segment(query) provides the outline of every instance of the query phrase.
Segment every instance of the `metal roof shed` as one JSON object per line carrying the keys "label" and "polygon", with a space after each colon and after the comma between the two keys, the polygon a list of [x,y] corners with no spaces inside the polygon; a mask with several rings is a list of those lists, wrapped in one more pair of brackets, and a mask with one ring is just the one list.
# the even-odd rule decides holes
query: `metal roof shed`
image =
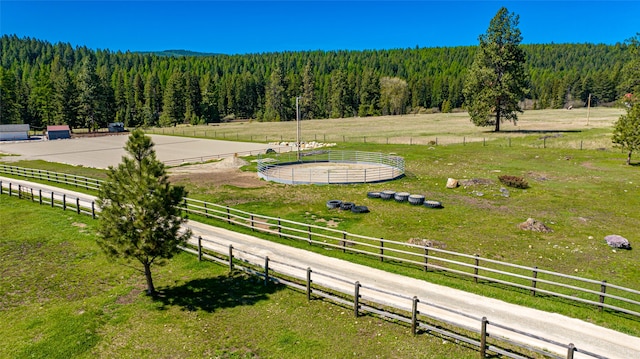
{"label": "metal roof shed", "polygon": [[71,134],[70,129],[68,125],[53,125],[51,126],[47,126],[47,137],[49,140],[60,139],[67,139],[71,138]]}
{"label": "metal roof shed", "polygon": [[30,124],[4,124],[0,126],[0,141],[28,140],[29,136]]}

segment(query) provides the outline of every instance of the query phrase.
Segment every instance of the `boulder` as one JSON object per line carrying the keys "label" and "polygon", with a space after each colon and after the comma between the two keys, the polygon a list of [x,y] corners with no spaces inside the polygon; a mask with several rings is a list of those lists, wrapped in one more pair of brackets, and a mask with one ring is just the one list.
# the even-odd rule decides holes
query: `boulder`
{"label": "boulder", "polygon": [[619,235],[607,235],[604,239],[609,246],[614,248],[625,249],[631,249],[631,245],[627,239]]}
{"label": "boulder", "polygon": [[457,188],[459,185],[458,181],[456,179],[452,178],[448,178],[446,186],[446,188],[451,188],[449,189]]}
{"label": "boulder", "polygon": [[519,228],[523,230],[529,230],[537,232],[542,232],[544,233],[553,232],[553,230],[545,225],[545,224],[532,218],[528,218],[525,222],[519,224]]}

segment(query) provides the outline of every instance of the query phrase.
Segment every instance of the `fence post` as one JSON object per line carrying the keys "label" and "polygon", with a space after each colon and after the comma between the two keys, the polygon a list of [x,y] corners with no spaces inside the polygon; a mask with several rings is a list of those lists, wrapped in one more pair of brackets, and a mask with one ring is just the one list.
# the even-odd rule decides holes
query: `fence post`
{"label": "fence post", "polygon": [[425,253],[424,256],[424,263],[425,263],[424,267],[424,271],[427,272],[428,270],[428,257],[429,253],[428,246],[425,246],[424,249]]}
{"label": "fence post", "polygon": [[226,208],[227,216],[228,224],[231,224],[230,217],[230,210],[228,205]]}
{"label": "fence post", "polygon": [[278,234],[280,239],[282,237],[281,232],[281,221],[279,216],[278,219]]}
{"label": "fence post", "polygon": [[[600,303],[603,304],[605,300],[606,286],[607,281],[605,280],[604,279],[601,283],[601,294],[599,298]],[[598,308],[601,312],[603,310],[603,306],[598,306]]]}
{"label": "fence post", "polygon": [[256,230],[254,228],[254,216],[252,213],[250,216],[251,229],[252,231]]}
{"label": "fence post", "polygon": [[568,346],[567,359],[572,359],[574,358],[575,346],[573,343],[570,343]]}
{"label": "fence post", "polygon": [[383,262],[384,260],[384,243],[383,238],[381,238],[380,243],[380,261]]}
{"label": "fence post", "polygon": [[11,198],[12,192],[12,184],[13,183],[9,182],[9,189],[8,193]]}
{"label": "fence post", "polygon": [[80,214],[80,202],[79,198],[76,198],[76,201],[77,213]]}
{"label": "fence post", "polygon": [[343,235],[342,248],[342,252],[345,253],[346,251],[346,235],[347,235],[346,231],[343,231]]}
{"label": "fence post", "polygon": [[418,300],[417,296],[414,296],[412,300],[412,326],[411,324],[412,334],[415,336],[417,333],[417,313],[418,315],[417,306]]}
{"label": "fence post", "polygon": [[95,202],[93,201],[91,202],[92,218],[94,219],[96,218],[95,213]]}
{"label": "fence post", "polygon": [[232,272],[233,270],[233,246],[231,245],[229,245],[229,271]]}
{"label": "fence post", "polygon": [[264,272],[264,285],[266,286],[268,285],[269,277],[269,257],[267,256],[265,257]]}
{"label": "fence post", "polygon": [[19,199],[23,198],[21,196],[22,191],[22,187],[19,183],[18,188],[18,197]]}
{"label": "fence post", "polygon": [[2,182],[0,179],[0,195],[4,193],[3,192]]}
{"label": "fence post", "polygon": [[202,243],[201,245],[202,237],[200,236],[198,236],[198,261],[202,261]]}
{"label": "fence post", "polygon": [[474,276],[474,282],[477,283],[478,283],[478,273],[479,259],[479,255],[477,254],[475,254],[475,259]]}
{"label": "fence post", "polygon": [[208,216],[208,212],[207,203],[205,200],[204,204],[205,212],[206,216]]}
{"label": "fence post", "polygon": [[308,226],[308,241],[309,245],[312,245],[312,237],[311,226]]}
{"label": "fence post", "polygon": [[[39,189],[39,204],[42,205],[42,189]],[[0,184],[0,189],[1,187],[1,182]]]}
{"label": "fence post", "polygon": [[51,195],[51,207],[54,207],[54,193],[52,190]]}
{"label": "fence post", "polygon": [[63,194],[63,200],[62,198],[63,206],[63,211],[66,210],[66,194]]}
{"label": "fence post", "polygon": [[486,338],[487,334],[486,330],[488,319],[485,317],[482,318],[481,327],[480,350],[480,357],[485,359],[486,355]]}
{"label": "fence post", "polygon": [[532,278],[533,276],[532,283],[531,295],[534,296],[536,295],[537,280],[537,271],[538,267],[536,265],[534,268]]}
{"label": "fence post", "polygon": [[31,195],[31,201],[33,202],[34,201],[33,188],[30,189]]}
{"label": "fence post", "polygon": [[547,149],[546,148],[546,137],[543,137],[543,148]]}
{"label": "fence post", "polygon": [[308,266],[306,275],[307,277],[306,286],[306,290],[307,300],[310,301],[311,299],[311,273],[312,271],[310,267],[309,268]]}
{"label": "fence post", "polygon": [[360,296],[359,293],[360,285],[359,281],[356,281],[355,283],[354,294],[354,316],[357,318],[359,315],[359,300]]}

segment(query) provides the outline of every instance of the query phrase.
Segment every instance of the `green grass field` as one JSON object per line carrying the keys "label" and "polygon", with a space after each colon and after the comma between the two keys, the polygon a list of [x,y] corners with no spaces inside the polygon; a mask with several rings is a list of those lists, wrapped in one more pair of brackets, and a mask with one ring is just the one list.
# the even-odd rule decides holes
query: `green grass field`
{"label": "green grass field", "polygon": [[198,261],[194,255],[180,254],[163,267],[155,267],[155,279],[162,296],[155,300],[144,295],[144,278],[135,264],[118,263],[106,258],[94,242],[95,223],[92,219],[18,199],[0,196],[0,217],[15,219],[3,222],[0,238],[0,270],[0,357],[8,358],[313,358],[377,357],[382,358],[476,358],[478,352],[433,335],[412,336],[408,327],[369,316],[354,318],[352,310],[319,300],[307,301],[305,294],[279,286],[264,286],[261,280],[238,273],[229,274],[226,267]]}
{"label": "green grass field", "polygon": [[[190,197],[228,205],[251,212],[320,225],[333,221],[339,230],[404,242],[412,238],[428,239],[445,249],[583,277],[640,290],[640,255],[637,250],[612,250],[604,241],[605,235],[618,234],[629,239],[634,247],[640,245],[637,228],[640,228],[640,167],[624,165],[626,156],[611,145],[611,125],[621,113],[616,109],[592,109],[589,127],[584,125],[586,110],[530,111],[519,123],[520,130],[498,135],[465,128],[462,122],[451,128],[440,123],[444,116],[463,116],[458,114],[442,114],[424,117],[425,123],[435,123],[426,136],[465,135],[486,135],[491,140],[447,145],[419,145],[352,142],[340,143],[332,149],[393,153],[405,157],[407,177],[389,183],[358,185],[286,185],[257,181],[254,186],[240,186],[230,182],[221,183],[200,175],[182,176],[176,182],[189,188]],[[572,316],[635,335],[640,335],[640,326],[637,319],[550,297],[531,297],[528,292],[495,285],[478,285],[469,280],[423,272],[418,269],[379,262],[374,258],[350,255],[313,247],[316,251],[512,302]],[[436,210],[366,198],[366,192],[387,189],[423,194],[444,204],[444,209]],[[348,133],[359,139],[374,129],[389,125],[389,118],[355,119],[360,126],[351,126],[348,118],[342,126],[336,121],[312,121],[315,133],[336,135],[346,126],[353,129]],[[95,177],[103,176],[101,171],[43,162],[17,162],[17,166],[34,167]],[[340,199],[368,206],[372,212],[365,215],[326,210],[325,202],[331,199]],[[509,197],[504,197],[497,177],[502,174],[523,176],[531,186],[525,190],[509,188]],[[550,234],[519,230],[518,224],[531,217],[541,221],[554,230]],[[446,190],[445,184],[448,177],[459,179],[478,179],[482,184]],[[222,124],[245,130],[242,135],[250,136],[264,129],[264,123]],[[242,170],[255,172],[255,165],[249,165]],[[403,129],[397,135],[404,136],[410,133]],[[365,120],[370,122],[367,127],[360,124]],[[274,128],[291,124],[273,124]],[[409,121],[409,115],[399,120]]]}

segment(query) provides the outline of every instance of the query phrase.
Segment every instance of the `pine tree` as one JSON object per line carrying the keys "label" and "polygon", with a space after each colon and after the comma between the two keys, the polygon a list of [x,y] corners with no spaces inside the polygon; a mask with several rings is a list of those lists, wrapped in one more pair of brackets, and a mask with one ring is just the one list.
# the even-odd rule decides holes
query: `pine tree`
{"label": "pine tree", "polygon": [[218,98],[219,96],[217,86],[216,87],[217,78],[206,77],[205,80],[203,98],[202,100],[203,104],[203,117],[207,123],[212,122],[220,122],[220,115],[218,107]]}
{"label": "pine tree", "polygon": [[144,92],[144,96],[145,100],[144,105],[144,126],[155,126],[159,124],[159,120],[161,109],[163,95],[158,76],[156,72],[149,73],[149,74],[145,83]]}
{"label": "pine tree", "polygon": [[82,125],[90,130],[96,129],[98,124],[98,118],[100,95],[100,80],[96,72],[95,56],[89,56],[84,58],[80,72],[77,77],[78,99],[78,114],[82,123]]}
{"label": "pine tree", "polygon": [[315,86],[314,79],[312,62],[308,60],[303,71],[302,78],[302,82],[301,89],[300,93],[302,94],[299,105],[300,109],[301,119],[314,119],[315,90]]}
{"label": "pine tree", "polygon": [[17,91],[16,86],[16,78],[13,72],[0,67],[0,124],[18,124],[23,122],[20,115]]}
{"label": "pine tree", "polygon": [[54,124],[68,124],[71,129],[80,127],[78,112],[78,91],[73,79],[58,57],[52,65],[51,80],[54,90],[53,102],[54,112]]}
{"label": "pine tree", "polygon": [[279,64],[272,69],[269,82],[265,89],[265,109],[263,115],[263,120],[268,121],[281,121],[286,120],[285,113],[285,88],[282,75],[282,70]]}
{"label": "pine tree", "polygon": [[179,233],[181,226],[186,220],[179,217],[180,211],[178,207],[187,193],[183,187],[170,185],[163,163],[157,160],[153,143],[141,130],[133,130],[125,146],[127,154],[119,165],[108,169],[108,178],[100,188],[97,203],[101,210],[99,221],[97,244],[110,256],[127,259],[135,259],[143,265],[147,284],[147,293],[152,296],[156,293],[152,277],[151,268],[153,264],[163,265],[162,259],[168,259],[181,250],[177,247],[185,242],[192,236],[189,230]]}
{"label": "pine tree", "polygon": [[640,151],[640,102],[635,104],[630,108],[629,108],[626,115],[622,115],[615,124],[613,135],[612,142],[620,146],[622,149],[627,151],[628,155],[626,161],[627,165],[631,165],[631,156],[634,151]]}
{"label": "pine tree", "polygon": [[507,11],[503,6],[492,20],[486,33],[479,36],[480,43],[476,53],[474,61],[467,75],[464,92],[467,107],[472,122],[477,126],[495,126],[495,132],[500,131],[500,123],[506,120],[517,122],[517,112],[522,112],[518,102],[523,99],[527,92],[526,84],[527,80],[524,66],[525,58],[524,52],[519,46],[522,39],[520,31],[517,27],[520,17]]}
{"label": "pine tree", "polygon": [[167,82],[163,96],[162,114],[160,118],[160,124],[163,126],[174,126],[179,123],[182,123],[184,119],[185,109],[184,84],[183,77],[180,72],[174,72]]}

